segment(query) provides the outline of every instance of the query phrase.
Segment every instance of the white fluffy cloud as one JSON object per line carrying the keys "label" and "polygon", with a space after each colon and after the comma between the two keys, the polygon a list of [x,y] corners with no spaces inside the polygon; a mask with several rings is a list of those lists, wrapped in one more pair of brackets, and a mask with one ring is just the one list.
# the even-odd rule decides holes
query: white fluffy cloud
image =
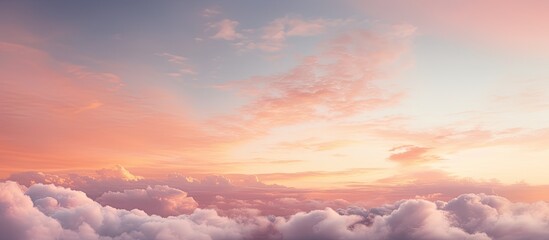
{"label": "white fluffy cloud", "polygon": [[[8,239],[211,239],[399,239],[541,239],[549,234],[549,204],[544,202],[528,204],[524,203],[513,203],[502,197],[480,194],[466,194],[446,202],[434,202],[415,199],[405,200],[378,208],[366,209],[352,207],[335,211],[330,208],[296,213],[288,218],[258,215],[252,211],[243,211],[240,216],[230,217],[219,216],[214,209],[196,209],[192,214],[167,217],[149,215],[139,210],[124,210],[102,205],[86,197],[85,193],[51,185],[35,184],[28,188],[21,186],[14,182],[1,182],[0,187],[0,232]],[[161,193],[169,189],[158,187]]]}
{"label": "white fluffy cloud", "polygon": [[[0,230],[3,238],[16,240],[19,239],[32,239],[33,237],[44,236],[51,236],[52,239],[60,235],[63,229],[62,228],[58,221],[43,214],[38,208],[33,206],[33,203],[28,196],[23,194],[24,189],[20,186],[13,182],[0,183]],[[49,199],[45,199],[40,201],[44,204]],[[44,239],[44,237],[39,238]]]}
{"label": "white fluffy cloud", "polygon": [[502,197],[480,194],[465,194],[449,201],[442,209],[451,213],[451,218],[454,220],[455,224],[467,232],[483,232],[494,239],[546,239],[549,234],[549,204],[546,202],[538,202],[529,204],[523,203],[513,203]]}
{"label": "white fluffy cloud", "polygon": [[190,213],[198,207],[198,203],[191,197],[188,197],[186,192],[163,185],[156,185],[153,187],[148,186],[146,189],[137,189],[125,190],[122,192],[107,192],[97,199],[98,202],[104,205],[108,205],[116,208],[127,209],[127,210],[138,209],[142,210],[149,214],[154,214],[166,217],[167,216],[182,215],[180,214]]}
{"label": "white fluffy cloud", "polygon": [[165,218],[153,215],[151,216],[140,210],[127,211],[109,207],[104,207],[88,198],[81,192],[51,185],[36,184],[25,190],[14,182],[2,182],[0,188],[0,230],[7,239],[145,239],[240,239],[253,238],[267,232],[266,228],[269,224],[268,218],[256,217],[242,221],[219,216],[214,210],[198,209],[191,214]]}
{"label": "white fluffy cloud", "polygon": [[370,224],[366,224],[363,217],[359,215],[342,215],[329,208],[322,210],[317,210],[306,213],[298,213],[294,215],[287,221],[282,221],[276,224],[283,235],[289,239],[372,239],[491,239],[483,233],[468,233],[456,226],[452,226],[444,211],[437,209],[434,203],[422,200],[409,200],[404,202],[397,208],[387,215],[382,216],[380,215],[376,216]]}

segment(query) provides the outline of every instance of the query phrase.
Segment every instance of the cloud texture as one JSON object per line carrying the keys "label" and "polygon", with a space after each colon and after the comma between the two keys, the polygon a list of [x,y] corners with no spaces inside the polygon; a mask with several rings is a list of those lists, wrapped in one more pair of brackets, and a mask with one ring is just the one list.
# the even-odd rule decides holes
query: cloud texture
{"label": "cloud texture", "polygon": [[164,216],[178,215],[191,212],[198,207],[198,203],[191,197],[187,197],[187,193],[183,191],[163,185],[156,185],[156,186],[143,189],[124,190],[123,192],[107,192],[96,200],[104,205],[130,210],[133,209],[140,209],[150,214],[154,214]]}
{"label": "cloud texture", "polygon": [[299,212],[287,217],[262,216],[250,210],[242,210],[237,217],[222,217],[213,209],[196,209],[191,214],[168,217],[147,214],[139,210],[125,210],[101,205],[87,197],[85,193],[51,185],[36,184],[27,188],[14,182],[9,181],[0,183],[0,231],[10,239],[363,239],[367,238],[378,239],[518,239],[539,239],[549,234],[549,205],[545,202],[529,203],[514,203],[502,197],[482,194],[465,194],[446,202],[438,201],[434,202],[416,199],[404,200],[380,207],[367,209],[356,207],[349,207],[336,210],[328,208],[306,212]]}

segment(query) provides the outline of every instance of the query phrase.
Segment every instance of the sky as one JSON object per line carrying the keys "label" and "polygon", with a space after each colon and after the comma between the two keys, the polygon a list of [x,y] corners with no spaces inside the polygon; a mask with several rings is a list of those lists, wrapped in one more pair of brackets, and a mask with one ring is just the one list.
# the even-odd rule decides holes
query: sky
{"label": "sky", "polygon": [[[517,237],[545,236],[549,217],[549,179],[546,172],[549,158],[549,73],[549,2],[540,0],[437,1],[433,0],[257,1],[29,1],[1,1],[0,6],[0,152],[1,205],[13,207],[18,197],[28,204],[13,212],[0,214],[6,222],[26,230],[27,236],[14,232],[13,239],[32,238],[46,230],[35,227],[50,224],[51,235],[59,239],[87,238],[140,239],[184,238],[225,239],[217,231],[229,231],[228,239],[296,239],[325,237],[329,239],[360,239],[366,236],[391,239],[505,239],[506,222],[496,222],[488,227],[459,214],[466,202],[483,205],[473,209],[489,219],[494,214],[512,218]],[[76,226],[66,220],[80,215],[80,207],[115,216],[131,228],[115,231],[89,219]],[[401,216],[422,218],[425,229],[400,221]],[[448,229],[439,233],[427,225],[435,222]],[[302,230],[320,223],[324,232]],[[419,229],[417,233],[399,232],[398,227]],[[203,225],[198,219],[211,219],[215,226]],[[33,224],[18,223],[18,219],[34,218]],[[530,211],[540,220],[520,215]],[[145,227],[151,222],[161,222],[160,226]],[[250,222],[238,222],[244,213]],[[133,213],[141,220],[125,219]],[[171,227],[185,225],[181,233]],[[327,221],[313,224],[309,218]],[[81,199],[63,203],[64,198]]]}

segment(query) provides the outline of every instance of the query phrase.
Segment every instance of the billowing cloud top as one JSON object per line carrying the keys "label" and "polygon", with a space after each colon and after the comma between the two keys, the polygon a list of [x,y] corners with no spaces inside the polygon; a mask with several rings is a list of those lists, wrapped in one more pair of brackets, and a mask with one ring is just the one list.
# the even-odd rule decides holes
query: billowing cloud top
{"label": "billowing cloud top", "polygon": [[[168,217],[147,214],[139,210],[125,210],[101,205],[89,198],[82,192],[51,185],[36,184],[27,188],[10,181],[0,183],[0,229],[6,239],[203,239],[399,239],[541,239],[549,234],[549,204],[541,202],[529,204],[521,203],[513,203],[503,197],[481,194],[465,194],[447,202],[420,200],[404,200],[381,207],[368,209],[357,207],[349,207],[336,210],[329,208],[307,212],[299,212],[287,217],[262,216],[253,211],[241,209],[237,216],[233,217],[220,216],[214,209],[196,209],[191,214]],[[164,187],[147,188],[145,191],[167,191]],[[126,199],[130,204],[133,199]]]}

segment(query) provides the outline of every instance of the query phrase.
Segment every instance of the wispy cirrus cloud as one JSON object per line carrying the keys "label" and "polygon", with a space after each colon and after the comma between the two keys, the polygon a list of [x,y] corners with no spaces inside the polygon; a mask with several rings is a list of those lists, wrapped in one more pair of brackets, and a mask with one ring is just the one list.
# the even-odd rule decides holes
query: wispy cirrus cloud
{"label": "wispy cirrus cloud", "polygon": [[[0,138],[1,152],[18,160],[16,165],[2,168],[5,173],[17,169],[28,169],[30,162],[37,162],[34,170],[46,165],[50,168],[98,167],[114,158],[125,159],[121,164],[151,162],[149,157],[166,159],[163,166],[176,166],[184,162],[193,162],[197,159],[206,164],[191,166],[202,172],[216,172],[207,167],[218,166],[226,160],[222,153],[234,145],[247,141],[281,126],[346,117],[367,110],[371,110],[394,104],[403,95],[396,91],[387,91],[376,86],[385,76],[384,67],[395,63],[406,51],[407,41],[411,36],[404,34],[397,37],[392,33],[361,29],[346,31],[331,40],[320,44],[322,50],[318,53],[302,58],[296,66],[278,74],[259,76],[224,84],[225,89],[233,90],[247,99],[233,114],[212,117],[203,122],[195,121],[192,111],[183,111],[178,103],[179,99],[168,92],[149,93],[147,88],[127,85],[127,80],[113,73],[65,63],[53,58],[45,51],[18,44],[4,43],[2,47],[3,56],[11,62],[0,69],[5,76],[2,91],[3,101],[0,105],[0,110],[5,117],[1,129],[4,134]],[[319,20],[302,20],[291,18],[283,18],[284,36],[302,36],[318,34],[334,24]],[[158,55],[179,69],[176,76],[193,75],[197,72],[186,57],[165,52]],[[324,149],[336,147],[334,142],[317,148]],[[66,159],[79,159],[66,166]],[[28,132],[38,133],[38,137],[30,136]],[[80,157],[81,152],[92,153]]]}
{"label": "wispy cirrus cloud", "polygon": [[290,37],[297,37],[312,36],[324,33],[330,28],[345,24],[351,20],[331,19],[305,19],[297,17],[289,17],[287,16],[282,18],[277,18],[258,31],[262,33],[259,39],[246,43],[245,47],[249,49],[258,49],[267,52],[276,52],[282,50],[286,44],[286,40]]}
{"label": "wispy cirrus cloud", "polygon": [[316,55],[304,57],[298,65],[286,72],[270,76],[260,76],[220,86],[225,89],[234,89],[250,99],[250,102],[241,108],[241,117],[228,117],[225,122],[243,124],[249,129],[257,128],[262,129],[273,126],[286,125],[307,121],[313,119],[331,119],[350,116],[360,112],[394,104],[403,94],[389,91],[376,87],[376,82],[383,81],[383,68],[394,63],[406,50],[406,41],[410,36],[405,35],[395,38],[393,32],[387,33],[390,37],[381,33],[371,32],[367,30],[355,30],[343,34],[328,42],[322,52]]}
{"label": "wispy cirrus cloud", "polygon": [[196,75],[197,73],[194,67],[190,64],[188,59],[185,57],[169,53],[159,53],[161,54],[157,54],[157,55],[165,58],[171,63],[177,66],[177,71],[168,73],[169,76],[176,77],[180,77],[186,75]]}
{"label": "wispy cirrus cloud", "polygon": [[300,17],[293,17],[287,16],[275,19],[261,27],[252,29],[237,29],[241,24],[239,21],[230,19],[223,19],[217,22],[208,24],[208,28],[215,31],[211,37],[213,39],[232,41],[239,40],[233,44],[241,50],[257,50],[270,53],[274,53],[283,50],[286,46],[287,38],[313,36],[323,34],[336,27],[347,25],[354,21],[350,19],[325,19],[321,18],[313,19],[307,19]]}
{"label": "wispy cirrus cloud", "polygon": [[208,18],[216,16],[222,13],[218,7],[207,7],[209,8],[205,8],[202,12],[202,16]]}

